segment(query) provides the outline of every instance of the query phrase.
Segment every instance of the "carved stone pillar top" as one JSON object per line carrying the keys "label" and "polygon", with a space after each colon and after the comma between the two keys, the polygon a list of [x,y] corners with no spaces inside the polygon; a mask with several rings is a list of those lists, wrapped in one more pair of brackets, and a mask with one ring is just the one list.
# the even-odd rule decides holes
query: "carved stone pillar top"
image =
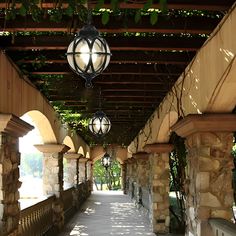
{"label": "carved stone pillar top", "polygon": [[152,144],[148,144],[144,146],[144,151],[148,153],[168,153],[172,151],[174,147],[172,144],[164,143],[156,143]]}
{"label": "carved stone pillar top", "polygon": [[79,162],[81,163],[85,163],[85,162],[89,161],[89,159],[84,157],[80,157],[82,158],[79,158]]}
{"label": "carved stone pillar top", "polygon": [[138,152],[134,154],[133,155],[134,159],[138,160],[139,159],[148,159],[149,155],[147,152]]}
{"label": "carved stone pillar top", "polygon": [[71,153],[69,152],[64,154],[64,158],[69,159],[78,159],[82,157],[82,155],[77,153]]}
{"label": "carved stone pillar top", "polygon": [[40,152],[45,153],[64,153],[68,151],[71,148],[64,144],[40,144],[38,145],[34,145]]}
{"label": "carved stone pillar top", "polygon": [[16,137],[21,137],[25,135],[34,128],[34,127],[22,120],[16,116],[12,114],[0,114],[0,132],[2,132],[10,134]]}
{"label": "carved stone pillar top", "polygon": [[132,158],[129,158],[126,160],[125,161],[126,164],[132,164],[136,162],[135,158],[131,157]]}
{"label": "carved stone pillar top", "polygon": [[190,114],[185,117],[185,118],[181,120],[171,127],[171,130],[177,133],[178,135],[182,137],[186,137],[192,134],[199,132],[231,132],[236,130],[236,114],[200,114],[202,115],[194,114]]}

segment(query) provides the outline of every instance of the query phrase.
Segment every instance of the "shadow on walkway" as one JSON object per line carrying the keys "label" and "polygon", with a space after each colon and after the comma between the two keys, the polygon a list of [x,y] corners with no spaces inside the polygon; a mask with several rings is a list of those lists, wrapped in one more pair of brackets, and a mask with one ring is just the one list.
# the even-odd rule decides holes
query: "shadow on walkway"
{"label": "shadow on walkway", "polygon": [[78,213],[66,224],[64,231],[58,236],[95,236],[118,235],[128,235],[132,236],[137,235],[148,236],[152,236],[156,235],[153,233],[147,218],[144,217],[130,200],[129,196],[123,195],[123,193],[119,191],[97,191],[92,193],[92,194],[86,202],[82,207],[79,213]]}

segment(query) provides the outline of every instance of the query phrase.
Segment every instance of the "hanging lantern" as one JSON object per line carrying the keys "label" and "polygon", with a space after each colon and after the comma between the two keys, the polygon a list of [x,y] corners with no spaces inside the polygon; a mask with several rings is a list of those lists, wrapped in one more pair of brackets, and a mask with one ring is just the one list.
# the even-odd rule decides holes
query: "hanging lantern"
{"label": "hanging lantern", "polygon": [[86,24],[75,37],[73,41],[70,44],[67,51],[67,59],[70,66],[73,71],[85,79],[85,87],[92,87],[92,79],[103,72],[108,65],[110,60],[111,55],[109,47],[105,39],[101,37],[99,33],[95,27],[89,24]]}
{"label": "hanging lantern", "polygon": [[111,127],[111,123],[109,119],[104,112],[101,111],[97,111],[91,119],[89,123],[89,129],[94,135],[99,136],[103,136],[108,133]]}
{"label": "hanging lantern", "polygon": [[105,153],[101,160],[102,167],[103,165],[106,169],[107,171],[108,167],[110,167],[112,162],[111,158],[108,153]]}

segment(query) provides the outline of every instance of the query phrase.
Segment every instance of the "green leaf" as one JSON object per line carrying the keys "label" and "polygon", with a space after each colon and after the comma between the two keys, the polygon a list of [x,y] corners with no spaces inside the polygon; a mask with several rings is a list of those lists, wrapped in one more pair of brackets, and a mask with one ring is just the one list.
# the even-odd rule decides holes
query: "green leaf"
{"label": "green leaf", "polygon": [[135,23],[138,23],[140,21],[141,17],[141,11],[140,8],[137,12],[136,10],[135,19]]}
{"label": "green leaf", "polygon": [[70,5],[66,8],[65,13],[66,15],[71,16],[73,15],[74,11],[74,10]]}
{"label": "green leaf", "polygon": [[146,11],[150,8],[151,8],[153,1],[154,0],[148,0],[144,5],[143,10]]}
{"label": "green leaf", "polygon": [[95,11],[99,11],[99,9],[101,9],[104,4],[104,0],[98,0],[98,1],[95,7]]}
{"label": "green leaf", "polygon": [[155,11],[153,11],[150,16],[150,22],[153,26],[154,25],[157,23],[158,19],[158,13]]}
{"label": "green leaf", "polygon": [[27,11],[24,5],[22,4],[18,11],[21,16],[26,16],[27,12]]}
{"label": "green leaf", "polygon": [[167,4],[167,0],[160,0],[160,7],[163,14],[166,14],[168,10]]}
{"label": "green leaf", "polygon": [[116,12],[118,9],[118,2],[120,1],[116,0],[111,0],[111,6],[113,11]]}
{"label": "green leaf", "polygon": [[109,12],[108,11],[104,11],[102,15],[102,24],[105,25],[109,22]]}

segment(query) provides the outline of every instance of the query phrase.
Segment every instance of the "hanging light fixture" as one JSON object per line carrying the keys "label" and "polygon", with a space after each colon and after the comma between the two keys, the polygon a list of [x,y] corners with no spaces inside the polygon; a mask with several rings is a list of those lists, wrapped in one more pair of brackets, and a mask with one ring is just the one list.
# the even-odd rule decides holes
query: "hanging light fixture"
{"label": "hanging light fixture", "polygon": [[89,124],[88,126],[90,131],[96,136],[98,137],[102,137],[103,136],[109,132],[111,127],[111,123],[109,119],[103,111],[101,111],[101,88],[99,88],[99,100],[98,98],[99,104],[99,111],[95,112],[94,116],[90,119]]}
{"label": "hanging light fixture", "polygon": [[110,167],[112,162],[112,160],[109,154],[107,153],[105,153],[101,160],[101,162],[102,166],[106,168],[107,171],[108,167]]}
{"label": "hanging light fixture", "polygon": [[105,39],[101,37],[99,33],[95,27],[91,25],[91,11],[87,11],[89,12],[88,20],[87,24],[83,27],[70,44],[67,50],[67,59],[70,66],[73,71],[85,79],[85,86],[88,88],[92,87],[92,79],[103,72],[108,65],[110,60],[111,55],[109,47]]}
{"label": "hanging light fixture", "polygon": [[109,119],[103,111],[97,111],[91,119],[89,123],[89,130],[96,136],[103,136],[109,132],[111,127],[111,123]]}

